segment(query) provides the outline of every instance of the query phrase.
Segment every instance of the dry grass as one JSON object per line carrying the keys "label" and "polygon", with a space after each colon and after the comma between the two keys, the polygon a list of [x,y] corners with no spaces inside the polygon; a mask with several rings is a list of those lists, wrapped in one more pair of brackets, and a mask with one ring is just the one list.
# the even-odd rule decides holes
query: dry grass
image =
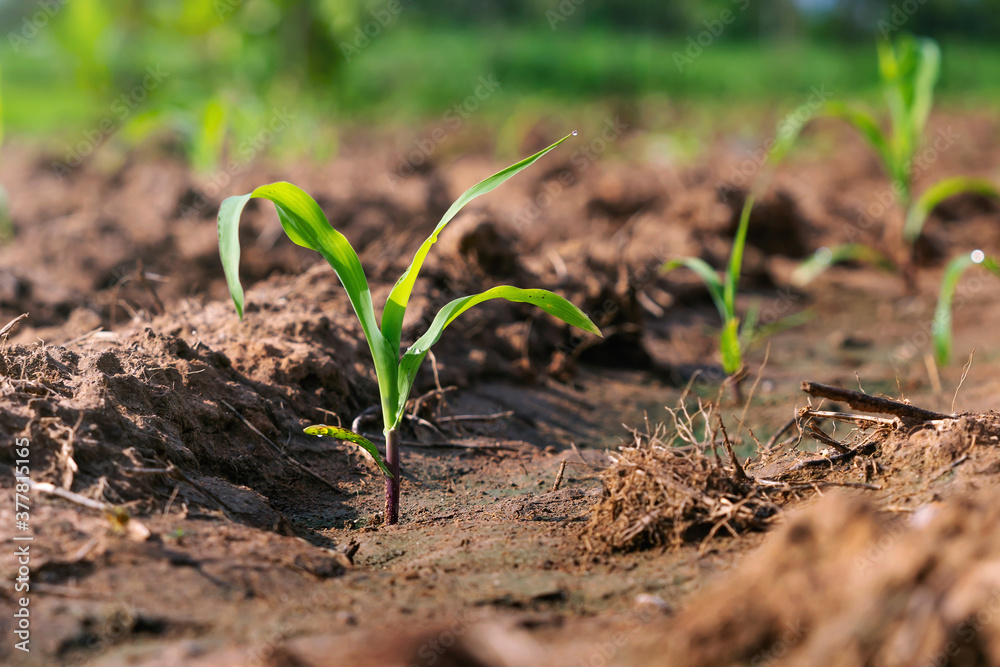
{"label": "dry grass", "polygon": [[[668,429],[661,425],[644,433],[633,431],[633,445],[611,454],[612,464],[602,474],[604,494],[594,507],[583,538],[590,551],[630,550],[654,546],[672,547],[700,541],[704,546],[723,528],[732,536],[749,529],[764,528],[777,511],[777,507],[743,470],[732,455],[727,436],[713,407],[700,404],[693,416],[683,406],[672,412],[676,436],[667,439]],[[718,453],[723,446],[730,454],[729,465],[724,464]]]}

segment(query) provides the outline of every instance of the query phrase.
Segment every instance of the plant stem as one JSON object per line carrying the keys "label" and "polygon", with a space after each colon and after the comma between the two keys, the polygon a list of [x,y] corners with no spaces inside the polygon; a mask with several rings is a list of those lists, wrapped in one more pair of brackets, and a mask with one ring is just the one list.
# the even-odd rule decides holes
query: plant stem
{"label": "plant stem", "polygon": [[385,463],[393,476],[386,479],[386,488],[385,523],[392,526],[398,522],[399,510],[399,494],[400,486],[399,463],[399,437],[397,428],[391,428],[386,433],[386,454]]}

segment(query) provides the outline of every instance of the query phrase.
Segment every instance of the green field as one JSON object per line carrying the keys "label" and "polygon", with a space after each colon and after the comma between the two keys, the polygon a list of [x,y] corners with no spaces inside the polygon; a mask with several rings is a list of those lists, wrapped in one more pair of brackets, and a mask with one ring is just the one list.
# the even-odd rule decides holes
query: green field
{"label": "green field", "polygon": [[[20,53],[3,54],[4,121],[9,135],[43,137],[55,146],[72,141],[110,117],[116,138],[132,144],[157,131],[179,133],[191,153],[212,153],[214,123],[236,143],[257,133],[277,107],[296,113],[296,123],[269,150],[290,154],[307,153],[318,145],[331,146],[344,127],[373,126],[391,130],[474,118],[473,125],[491,128],[494,136],[513,138],[541,118],[584,130],[594,119],[625,111],[636,125],[659,131],[683,130],[698,138],[719,130],[749,131],[804,102],[815,88],[841,99],[880,103],[874,44],[847,45],[804,40],[796,42],[727,41],[724,34],[706,47],[692,47],[693,40],[652,35],[541,29],[419,29],[393,24],[345,59],[341,53],[305,73],[280,68],[267,49],[250,41],[217,44],[212,31],[184,38],[160,31],[104,52],[101,60],[83,62],[57,40],[41,37]],[[1000,49],[945,40],[939,98],[944,106],[1000,106]],[[150,67],[168,73],[160,83],[132,98]],[[216,117],[205,111],[214,105]],[[332,138],[318,143],[318,135]]]}

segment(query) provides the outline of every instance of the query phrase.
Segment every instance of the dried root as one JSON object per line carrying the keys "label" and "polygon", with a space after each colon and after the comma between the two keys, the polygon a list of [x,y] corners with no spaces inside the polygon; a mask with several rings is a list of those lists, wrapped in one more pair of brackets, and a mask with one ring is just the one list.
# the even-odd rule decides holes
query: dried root
{"label": "dried root", "polygon": [[671,412],[677,436],[665,443],[668,429],[662,425],[642,433],[633,430],[634,444],[611,455],[613,463],[601,475],[604,488],[603,496],[594,507],[583,537],[588,549],[595,551],[630,550],[653,546],[675,547],[700,540],[705,546],[721,528],[734,535],[747,530],[765,528],[778,509],[763,489],[748,478],[728,447],[730,466],[724,464],[717,451],[729,440],[716,441],[722,425],[712,407],[700,404],[693,416],[683,407]]}

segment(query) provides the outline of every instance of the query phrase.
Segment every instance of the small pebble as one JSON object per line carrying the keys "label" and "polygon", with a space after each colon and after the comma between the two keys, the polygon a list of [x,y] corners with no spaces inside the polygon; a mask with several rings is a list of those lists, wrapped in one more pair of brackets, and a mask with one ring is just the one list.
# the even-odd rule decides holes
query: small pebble
{"label": "small pebble", "polygon": [[669,604],[664,601],[661,597],[653,594],[644,593],[636,596],[634,601],[635,607],[646,608],[651,608],[668,615],[672,610]]}

